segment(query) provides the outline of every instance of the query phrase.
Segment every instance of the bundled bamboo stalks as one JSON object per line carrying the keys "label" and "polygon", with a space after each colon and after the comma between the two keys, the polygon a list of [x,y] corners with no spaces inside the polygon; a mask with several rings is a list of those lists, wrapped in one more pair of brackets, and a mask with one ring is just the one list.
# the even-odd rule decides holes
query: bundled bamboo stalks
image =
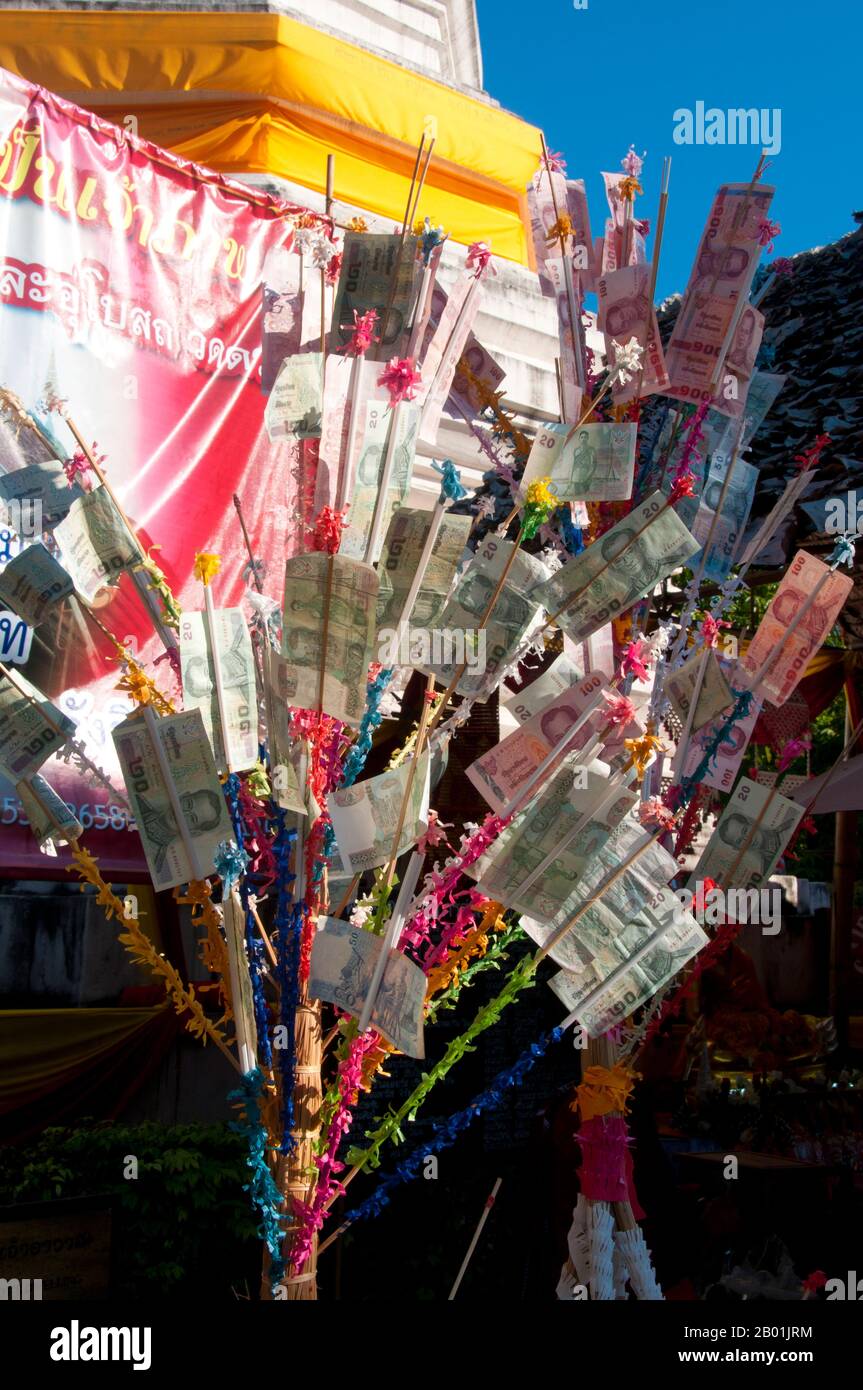
{"label": "bundled bamboo stalks", "polygon": [[[296,1143],[293,1153],[280,1158],[276,1175],[276,1183],[285,1196],[288,1212],[295,1203],[306,1204],[310,1201],[315,1181],[314,1146],[319,1130],[322,1095],[321,1074],[322,1048],[321,1003],[308,999],[307,986],[303,987],[297,1014],[295,1031],[296,1045],[295,1127],[293,1133]],[[311,1301],[317,1299],[317,1236],[315,1236],[308,1261],[302,1270],[287,1273],[283,1283],[287,1301]],[[290,1231],[285,1245],[288,1256],[290,1251]]]}

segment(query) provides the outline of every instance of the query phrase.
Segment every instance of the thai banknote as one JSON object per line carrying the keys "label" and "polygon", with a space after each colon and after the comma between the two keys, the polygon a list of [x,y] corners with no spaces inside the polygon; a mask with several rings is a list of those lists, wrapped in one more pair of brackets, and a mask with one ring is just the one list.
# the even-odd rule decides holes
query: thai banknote
{"label": "thai banknote", "polygon": [[315,513],[326,505],[344,504],[351,493],[358,455],[363,441],[361,422],[365,421],[368,401],[377,400],[384,406],[387,399],[386,392],[376,384],[382,370],[379,363],[330,353],[326,359],[324,375],[323,415],[315,481]]}
{"label": "thai banknote", "polygon": [[[734,698],[714,652],[708,648],[705,652],[697,652],[666,677],[665,692],[684,730],[689,725],[690,734],[701,729],[707,722],[732,705]],[[698,695],[690,724],[690,711],[697,686]]]}
{"label": "thai banknote", "polygon": [[425,509],[399,508],[392,516],[384,541],[378,572],[380,584],[377,608],[377,629],[396,629],[403,617],[412,627],[433,628],[444,605],[472,525],[472,518],[446,512],[443,517],[420,588],[410,614],[402,613],[410,587],[417,572],[432,522],[432,513]]}
{"label": "thai banknote", "polygon": [[[611,910],[625,919],[636,915],[645,908],[660,887],[669,882],[680,870],[674,858],[638,820],[634,814],[630,813],[621,818],[609,837],[597,847],[579,882],[574,900],[567,905],[567,912],[598,895]],[[556,921],[565,920],[562,914]]]}
{"label": "thai banknote", "polygon": [[20,690],[7,679],[0,675],[0,772],[14,782],[28,778],[33,773],[74,735],[76,726],[73,721],[19,673],[15,678]]}
{"label": "thai banknote", "polygon": [[[480,384],[495,392],[505,375],[504,370],[475,336],[473,332],[469,332],[452,380],[448,402],[453,413],[466,415],[471,421],[483,408],[485,403]],[[446,312],[449,301],[448,295],[436,280],[433,287],[430,310],[419,355],[425,374],[425,356],[442,316]]]}
{"label": "thai banknote", "polygon": [[[624,920],[601,898],[578,909],[572,927],[552,945],[549,951],[550,958],[567,970],[579,973],[587,963],[594,963],[599,975],[604,976],[632,957],[642,944],[661,926],[668,928],[689,918],[674,892],[662,884],[654,890],[642,909]],[[521,919],[525,930],[538,945],[544,946],[554,938],[556,930],[550,923],[527,917]]]}
{"label": "thai banknote", "polygon": [[470,422],[484,408],[486,397],[481,388],[485,388],[491,393],[497,391],[506,374],[504,369],[471,332],[455,372],[450,389],[449,404],[453,414],[465,416]]}
{"label": "thai banknote", "polygon": [[536,480],[549,476],[551,490],[561,501],[582,500],[626,500],[631,496],[636,446],[637,426],[633,423],[587,423],[577,429],[570,425],[550,423],[538,430],[521,481],[522,494]]}
{"label": "thai banknote", "polygon": [[759,183],[754,185],[740,184],[723,185],[718,189],[706,222],[686,291],[687,296],[693,293],[704,293],[737,302],[748,294],[762,246],[761,231],[775,191],[772,186]]}
{"label": "thai banknote", "polygon": [[519,724],[523,724],[541,709],[576,683],[584,679],[585,674],[566,653],[561,653],[538,678],[514,694],[505,687],[501,687],[501,703]]}
{"label": "thai banknote", "polygon": [[553,285],[558,324],[559,392],[562,416],[565,420],[576,421],[581,418],[583,399],[583,383],[585,379],[585,359],[584,328],[579,307],[577,280],[571,258],[558,254],[548,258],[546,269]]}
{"label": "thai banknote", "polygon": [[765,325],[764,315],[748,305],[739,314],[735,301],[695,290],[684,302],[667,350],[666,360],[670,383],[663,393],[679,400],[697,403],[710,402],[715,411],[738,420],[743,411]]}
{"label": "thai banknote", "polygon": [[42,776],[36,774],[16,784],[15,791],[22,804],[30,829],[40,848],[51,854],[56,854],[58,845],[74,842],[83,834],[83,827],[68,806]]}
{"label": "thai banknote", "polygon": [[[371,987],[378,958],[384,947],[382,939],[339,919],[327,917],[319,927],[313,943],[309,987],[310,997],[323,999],[356,1018],[360,1017]],[[424,1058],[423,1013],[427,980],[421,968],[405,956],[394,950],[389,955],[371,1015],[371,1025],[400,1052],[419,1059]]]}
{"label": "thai banknote", "polygon": [[[762,707],[762,702],[755,698],[752,703],[749,714],[723,730],[723,737],[705,772],[697,779],[707,786],[727,793],[731,791]],[[683,774],[686,778],[694,776],[723,723],[723,715],[707,724],[694,736],[684,763]]]}
{"label": "thai banknote", "polygon": [[5,504],[10,522],[19,535],[28,539],[36,539],[43,529],[48,529],[66,516],[73,502],[84,495],[78,483],[70,485],[60,460],[50,459],[0,474],[0,499]]}
{"label": "thai banknote", "polygon": [[434,444],[436,440],[442,412],[449,395],[456,370],[464,352],[478,311],[481,297],[480,281],[473,274],[465,274],[452,289],[425,351],[422,368],[423,382],[420,436]]}
{"label": "thai banknote", "polygon": [[[548,568],[536,557],[518,549],[501,592],[495,601],[485,625],[486,637],[485,670],[468,669],[460,677],[455,691],[463,695],[491,690],[511,659],[523,638],[539,619],[539,600],[535,597],[548,574]],[[479,546],[470,564],[460,576],[438,620],[441,628],[470,634],[477,633],[513,550],[513,543],[489,535]],[[461,664],[443,663],[419,667],[426,674],[432,673],[441,684],[450,684]]]}
{"label": "thai banknote", "polygon": [[[383,537],[391,515],[404,503],[409,491],[416,448],[420,406],[418,401],[404,401],[394,408],[378,399],[366,401],[364,426],[358,454],[347,524],[342,535],[340,554],[357,559],[363,558],[367,549],[388,451],[392,452],[392,465],[384,507],[384,518],[379,534]],[[379,557],[371,555],[372,563]]]}
{"label": "thai banknote", "polygon": [[571,231],[564,241],[575,272],[582,279],[582,289],[592,291],[594,287],[593,246],[584,180],[567,180],[562,173],[548,170],[542,165],[528,187],[527,198],[536,263],[543,293],[551,297],[555,291],[553,273],[549,271],[548,262],[560,255],[560,240],[553,230],[562,214],[569,217]]}
{"label": "thai banknote", "polygon": [[758,886],[769,878],[804,813],[802,806],[747,778],[739,780],[688,883],[693,890],[697,881],[710,876],[722,889]]}
{"label": "thai banknote", "polygon": [[412,763],[408,762],[350,787],[340,789],[328,795],[327,802],[336,839],[336,847],[346,873],[356,874],[388,863],[395,852],[400,854],[412,846],[428,826],[429,781],[430,767],[428,750],[421,754],[413,779],[402,829],[396,847],[394,839]]}
{"label": "thai banknote", "polygon": [[731,457],[739,436],[739,453],[745,452],[776,400],[787,379],[786,375],[756,371],[752,377],[745,400],[742,434],[739,420],[716,416],[723,426],[713,441],[708,438],[707,449],[711,454],[717,452],[727,457]]}
{"label": "thai banknote", "polygon": [[573,1012],[591,1037],[597,1037],[622,1021],[650,998],[682,969],[709,942],[707,937],[693,917],[689,922],[672,922],[653,946],[633,965],[604,989],[602,985],[608,977],[592,961],[585,961],[581,972],[561,971],[548,982],[568,1013]]}
{"label": "thai banknote", "polygon": [[740,415],[763,328],[763,317],[749,305],[742,311],[721,371],[716,371],[740,304],[746,300],[761,250],[761,231],[775,189],[761,184],[721,186],[716,195],[701,239],[683,301],[665,356],[671,384],[666,394],[688,401],[710,401],[716,410],[727,415]]}
{"label": "thai banknote", "polygon": [[407,326],[416,291],[419,268],[417,257],[417,237],[410,233],[402,240],[401,234],[358,233],[349,231],[345,235],[341,270],[338,282],[332,320],[331,351],[339,351],[349,341],[354,329],[354,316],[375,308],[378,314],[377,334],[381,339],[380,356],[402,355],[397,350]]}
{"label": "thai banknote", "polygon": [[466,870],[489,897],[537,918],[552,920],[573,898],[581,878],[598,848],[637,802],[637,795],[618,778],[611,780],[596,760],[586,769],[587,777],[578,775],[572,757],[555,774],[528,810],[516,817],[475,864]]}
{"label": "thai banknote", "polygon": [[575,642],[582,642],[606,623],[652,592],[661,581],[689,560],[698,548],[697,543],[661,492],[655,492],[594,543],[559,569],[534,595]]}
{"label": "thai banknote", "polygon": [[229,979],[237,1047],[243,1073],[247,1072],[256,1065],[257,1035],[253,994],[246,949],[244,925],[245,915],[237,889],[233,887],[223,897],[222,914],[229,964]]}
{"label": "thai banknote", "polygon": [[[374,657],[375,615],[379,581],[372,567],[343,556],[316,552],[290,558],[286,563],[283,609],[283,648],[280,660],[275,663],[276,687],[283,702],[297,708],[318,709],[325,614],[329,592],[326,651],[324,660],[323,711],[352,726],[358,726],[364,710],[367,670]],[[332,584],[327,576],[332,566]]]}
{"label": "thai banknote", "polygon": [[569,687],[466,769],[467,776],[495,812],[500,813],[514,798],[571,729],[587,714],[585,721],[546,771],[546,778],[569,753],[582,749],[599,733],[608,728],[607,707],[602,694],[611,693],[606,677],[600,673],[594,673]]}
{"label": "thai banknote", "polygon": [[67,518],[55,527],[54,536],[60,549],[62,562],[74,581],[77,592],[90,602],[104,585],[117,583],[122,572],[141,560],[141,551],[130,534],[106,489],[100,486],[73,503]]}
{"label": "thai banknote", "polygon": [[599,308],[597,327],[605,336],[606,360],[610,368],[615,368],[617,356],[614,344],[626,345],[634,337],[643,350],[641,370],[629,376],[625,383],[616,380],[611,392],[616,403],[622,403],[657,392],[664,392],[669,384],[655,310],[650,301],[650,268],[646,265],[631,265],[601,277],[598,286]]}
{"label": "thai banknote", "polygon": [[320,437],[322,425],[323,397],[323,355],[319,352],[306,352],[289,356],[284,361],[265,405],[265,423],[270,440],[291,436],[295,438]]}
{"label": "thai banknote", "polygon": [[[810,658],[817,652],[830,632],[853,587],[853,578],[832,570],[816,557],[804,551],[798,551],[778,587],[741,662],[747,684],[775,705],[782,705],[793,692],[804,673]],[[789,630],[796,619],[797,623],[789,636]]]}
{"label": "thai banknote", "polygon": [[36,542],[19,553],[0,570],[0,605],[18,614],[30,627],[37,627],[49,617],[54,605],[74,592],[72,577],[42,543]]}
{"label": "thai banknote", "polygon": [[700,499],[683,498],[678,509],[679,514],[701,546],[702,555],[693,558],[693,566],[703,566],[703,576],[718,581],[725,580],[738,553],[755,493],[759,470],[739,458],[735,460],[729,483],[725,486],[732,460],[724,454],[715,453],[710,463]]}
{"label": "thai banknote", "polygon": [[262,389],[266,394],[271,390],[285,358],[299,352],[303,341],[302,322],[302,307],[303,299],[301,283],[303,269],[302,256],[281,246],[272,248],[265,257],[262,275],[262,337],[261,382]]}
{"label": "thai banknote", "polygon": [[292,725],[291,708],[285,698],[283,691],[287,678],[284,669],[284,660],[267,644],[263,650],[262,667],[268,750],[270,766],[270,782],[274,799],[281,808],[307,815],[312,804],[314,817],[320,811],[308,790],[308,744],[298,736]]}
{"label": "thai banknote", "polygon": [[[147,721],[138,714],[114,727],[112,736],[152,879],[157,891],[177,886],[213,873],[219,844],[233,839],[233,831],[200,711],[196,709],[158,718],[151,734]],[[153,739],[161,742],[179,803],[185,830],[194,848],[197,864],[193,863],[176,816]]]}
{"label": "thai banknote", "polygon": [[241,771],[253,766],[258,756],[257,702],[255,665],[249,630],[241,609],[214,609],[214,640],[218,650],[227,725],[227,759],[216,688],[213,648],[206,613],[198,611],[183,611],[180,627],[180,651],[184,709],[199,708],[219,770]]}

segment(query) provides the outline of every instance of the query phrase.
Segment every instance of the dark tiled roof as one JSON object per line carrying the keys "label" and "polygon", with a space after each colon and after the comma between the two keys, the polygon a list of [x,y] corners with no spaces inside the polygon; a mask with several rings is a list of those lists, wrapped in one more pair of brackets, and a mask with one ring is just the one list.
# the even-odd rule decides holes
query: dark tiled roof
{"label": "dark tiled roof", "polygon": [[[761,470],[752,516],[765,516],[795,471],[794,456],[810,445],[820,433],[832,436],[803,502],[840,495],[855,487],[863,501],[863,229],[857,229],[834,243],[793,256],[793,275],[775,277],[760,306],[767,320],[759,366],[788,377],[776,402],[755,436],[746,458]],[[787,543],[788,558],[800,545],[823,557],[831,550],[836,537],[817,533],[809,516],[798,505]],[[861,557],[855,569],[856,587],[841,616],[847,639],[855,646],[863,645],[863,547],[859,547]],[[677,297],[662,304],[659,313],[661,336],[666,342],[682,301]],[[779,571],[763,570],[751,578],[776,579]]]}

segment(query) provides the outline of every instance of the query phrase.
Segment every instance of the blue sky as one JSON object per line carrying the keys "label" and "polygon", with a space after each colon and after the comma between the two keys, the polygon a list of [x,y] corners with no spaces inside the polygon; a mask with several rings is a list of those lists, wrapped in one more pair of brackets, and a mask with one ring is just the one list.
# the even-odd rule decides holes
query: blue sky
{"label": "blue sky", "polygon": [[663,156],[672,156],[670,191],[657,297],[684,288],[695,247],[715,190],[722,182],[748,181],[760,154],[756,145],[675,145],[673,115],[677,108],[695,109],[697,100],[721,110],[756,107],[781,110],[781,149],[764,179],[777,185],[771,216],[783,226],[773,254],[786,255],[831,241],[854,228],[851,211],[863,208],[863,178],[860,171],[861,67],[863,8],[859,0],[780,0],[770,5],[753,0],[588,0],[587,10],[575,10],[572,0],[477,0],[486,90],[506,108],[544,129],[550,149],[564,153],[569,176],[585,178],[594,233],[600,233],[606,207],[599,170],[618,170],[630,143],[647,152],[637,210],[654,224]]}

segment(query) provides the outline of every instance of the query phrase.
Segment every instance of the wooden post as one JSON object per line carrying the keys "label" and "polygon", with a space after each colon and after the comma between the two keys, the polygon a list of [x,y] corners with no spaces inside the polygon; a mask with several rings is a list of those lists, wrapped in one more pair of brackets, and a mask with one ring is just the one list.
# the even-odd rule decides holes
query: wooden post
{"label": "wooden post", "polygon": [[[323,1049],[320,1001],[309,999],[307,982],[301,986],[295,1024],[295,1069],[293,1153],[279,1156],[275,1172],[275,1182],[285,1198],[285,1211],[289,1218],[293,1203],[308,1204],[315,1186],[314,1144],[320,1129],[320,1110],[322,1099],[321,1069]],[[318,1236],[314,1236],[309,1258],[302,1270],[290,1270],[291,1233],[289,1225],[284,1244],[284,1252],[289,1268],[280,1286],[278,1299],[288,1301],[317,1301],[316,1279]],[[296,877],[294,885],[295,900],[300,903],[305,897],[305,818],[298,816],[294,866]],[[266,1302],[272,1298],[267,1270],[268,1258],[265,1250],[261,1297]]]}
{"label": "wooden post", "polygon": [[[309,1201],[314,1185],[309,1173],[314,1170],[314,1144],[320,1129],[322,1037],[320,1001],[310,1001],[304,984],[300,997],[295,1026],[296,1051],[295,1122],[293,1133],[296,1143],[294,1153],[280,1157],[276,1178],[278,1187],[285,1195],[289,1206],[293,1201],[304,1203]],[[316,1277],[318,1238],[315,1234],[309,1258],[303,1270],[286,1275],[284,1286],[287,1301],[317,1301]],[[290,1234],[286,1243],[286,1252],[290,1252]]]}

